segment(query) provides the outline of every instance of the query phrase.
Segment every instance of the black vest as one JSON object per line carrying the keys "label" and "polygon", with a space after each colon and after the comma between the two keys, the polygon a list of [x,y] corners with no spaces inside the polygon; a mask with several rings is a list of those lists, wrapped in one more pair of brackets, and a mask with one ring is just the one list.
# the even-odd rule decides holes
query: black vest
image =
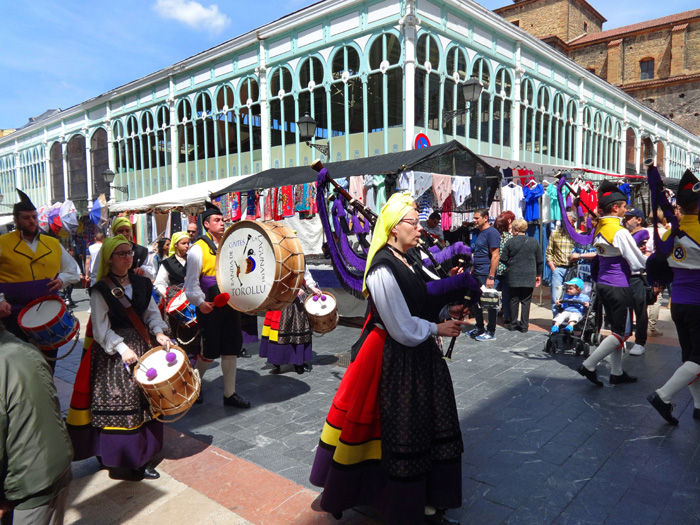
{"label": "black vest", "polygon": [[[105,300],[109,308],[108,315],[112,329],[127,328],[133,326],[120,303],[112,294],[109,286],[104,281],[99,281],[91,288],[100,292]],[[129,277],[132,287],[132,292],[131,304],[138,317],[142,319],[152,297],[153,285],[150,279],[146,277],[130,274]]]}
{"label": "black vest", "polygon": [[135,243],[132,243],[132,249],[134,253],[133,261],[130,270],[133,270],[140,267],[146,263],[148,259],[148,250],[144,247]]}
{"label": "black vest", "polygon": [[385,246],[377,252],[372,261],[370,268],[373,268],[381,264],[388,266],[391,270],[397,282],[411,314],[411,315],[422,318],[429,318],[428,313],[429,301],[426,284],[422,277],[410,269],[392,253],[390,249]]}
{"label": "black vest", "polygon": [[182,285],[184,282],[186,274],[186,266],[183,266],[178,259],[174,256],[169,257],[162,261],[162,265],[166,270],[168,274],[170,283],[172,285]]}

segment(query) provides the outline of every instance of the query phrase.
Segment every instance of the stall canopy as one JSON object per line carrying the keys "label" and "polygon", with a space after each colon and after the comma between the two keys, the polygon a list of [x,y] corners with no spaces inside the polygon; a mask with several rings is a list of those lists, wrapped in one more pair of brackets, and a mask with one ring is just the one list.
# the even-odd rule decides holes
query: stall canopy
{"label": "stall canopy", "polygon": [[212,192],[219,194],[222,187],[231,185],[234,180],[242,182],[254,175],[248,175],[232,178],[209,181],[169,190],[138,199],[131,200],[109,205],[110,213],[115,213],[128,211],[135,212],[142,212],[154,210],[162,210],[166,211],[175,208],[203,204],[209,197]]}
{"label": "stall canopy", "polygon": [[[451,141],[445,144],[419,149],[345,161],[329,163],[327,167],[333,179],[370,174],[375,175],[391,175],[410,170],[439,174],[468,176],[479,175],[497,178],[501,176],[498,171],[457,141]],[[318,174],[308,166],[272,169],[257,173],[243,180],[238,180],[220,190],[213,193],[213,197],[234,192],[241,192],[290,185],[296,185],[317,181]]]}

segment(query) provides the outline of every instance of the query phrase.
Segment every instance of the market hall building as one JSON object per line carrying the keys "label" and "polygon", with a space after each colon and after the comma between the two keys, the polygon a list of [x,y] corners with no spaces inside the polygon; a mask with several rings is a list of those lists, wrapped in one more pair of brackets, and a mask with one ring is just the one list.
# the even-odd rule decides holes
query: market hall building
{"label": "market hall building", "polygon": [[[134,199],[198,183],[260,172],[270,168],[308,165],[318,154],[302,141],[295,123],[307,113],[318,123],[314,142],[330,146],[329,154],[320,156],[327,163],[411,149],[418,133],[425,133],[433,145],[456,139],[477,154],[514,165],[518,162],[595,170],[614,174],[639,173],[644,158],[653,157],[666,176],[679,177],[700,155],[700,139],[498,15],[469,0],[324,0],[164,69],[64,110],[49,111],[8,136],[0,137],[0,186],[6,205],[15,202],[14,186],[23,189],[38,206],[71,199],[80,211],[99,194],[109,190],[102,173],[109,168],[116,173],[111,196],[119,200]],[[478,100],[468,104],[461,94],[460,86],[473,75],[485,86]],[[457,113],[452,119],[444,110]]]}

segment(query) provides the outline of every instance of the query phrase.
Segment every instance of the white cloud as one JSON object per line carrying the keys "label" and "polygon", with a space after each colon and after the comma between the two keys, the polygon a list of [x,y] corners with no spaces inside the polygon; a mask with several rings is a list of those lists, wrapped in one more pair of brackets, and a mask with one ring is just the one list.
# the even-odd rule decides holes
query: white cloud
{"label": "white cloud", "polygon": [[217,34],[229,26],[231,22],[230,18],[220,11],[218,5],[212,4],[207,7],[196,1],[190,0],[157,0],[153,8],[155,12],[165,19],[173,19],[183,23],[197,30],[206,30],[213,34]]}

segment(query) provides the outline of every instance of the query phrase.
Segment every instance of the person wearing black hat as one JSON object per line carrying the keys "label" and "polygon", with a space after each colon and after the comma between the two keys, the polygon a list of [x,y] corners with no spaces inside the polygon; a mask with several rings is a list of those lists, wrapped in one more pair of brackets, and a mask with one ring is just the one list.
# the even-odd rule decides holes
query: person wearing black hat
{"label": "person wearing black hat", "polygon": [[[221,358],[224,384],[224,405],[240,408],[250,408],[250,402],[244,399],[236,393],[237,357],[242,355],[242,334],[240,313],[227,304],[221,307],[214,307],[214,297],[219,293],[216,281],[216,255],[225,227],[222,212],[215,206],[207,201],[205,210],[200,216],[205,232],[188,250],[184,288],[188,301],[196,307],[196,313],[202,336],[202,353],[198,357],[196,366],[201,378],[214,359]],[[199,403],[203,398],[201,393]]]}
{"label": "person wearing black hat", "polygon": [[[635,344],[629,351],[629,355],[640,355],[644,354],[647,337],[648,321],[646,291],[648,284],[646,279],[645,272],[632,272],[630,279],[630,286],[632,290],[634,301],[633,309],[635,322]],[[625,211],[624,222],[639,249],[644,253],[646,245],[650,237],[648,230],[642,227],[644,216],[643,212],[639,209],[630,207]]]}
{"label": "person wearing black hat", "polygon": [[605,181],[600,184],[598,191],[598,206],[601,217],[596,226],[593,243],[598,255],[599,267],[596,290],[604,308],[605,314],[611,325],[611,334],[604,339],[597,348],[582,364],[578,369],[579,373],[598,386],[604,385],[597,377],[596,365],[610,354],[611,369],[610,384],[621,384],[637,382],[637,378],[630,376],[622,370],[622,355],[626,337],[625,332],[628,314],[634,303],[634,299],[630,287],[630,277],[633,272],[644,271],[646,258],[639,249],[628,230],[621,224],[625,215],[627,196],[613,183]]}
{"label": "person wearing black hat", "polygon": [[[0,237],[0,311],[0,316],[7,330],[25,342],[29,339],[19,326],[17,320],[20,311],[30,302],[39,297],[56,294],[60,290],[71,284],[79,283],[79,276],[75,261],[61,245],[56,238],[43,234],[39,228],[36,208],[25,193],[17,189],[20,199],[13,207],[13,218],[17,229]],[[55,357],[57,350],[45,352],[51,357]]]}
{"label": "person wearing black hat", "polygon": [[[698,217],[700,194],[693,191],[693,187],[700,181],[688,169],[681,179],[676,196],[676,202],[681,208],[683,214],[680,220],[679,229],[675,234],[673,247],[668,258],[668,265],[673,269],[673,285],[671,289],[671,315],[677,330],[683,363],[663,386],[646,398],[668,423],[675,426],[679,421],[673,414],[672,397],[686,386],[690,389],[694,404],[693,418],[700,421],[700,341],[698,334],[700,330],[700,225]],[[667,232],[665,239],[669,238],[671,233]]]}

